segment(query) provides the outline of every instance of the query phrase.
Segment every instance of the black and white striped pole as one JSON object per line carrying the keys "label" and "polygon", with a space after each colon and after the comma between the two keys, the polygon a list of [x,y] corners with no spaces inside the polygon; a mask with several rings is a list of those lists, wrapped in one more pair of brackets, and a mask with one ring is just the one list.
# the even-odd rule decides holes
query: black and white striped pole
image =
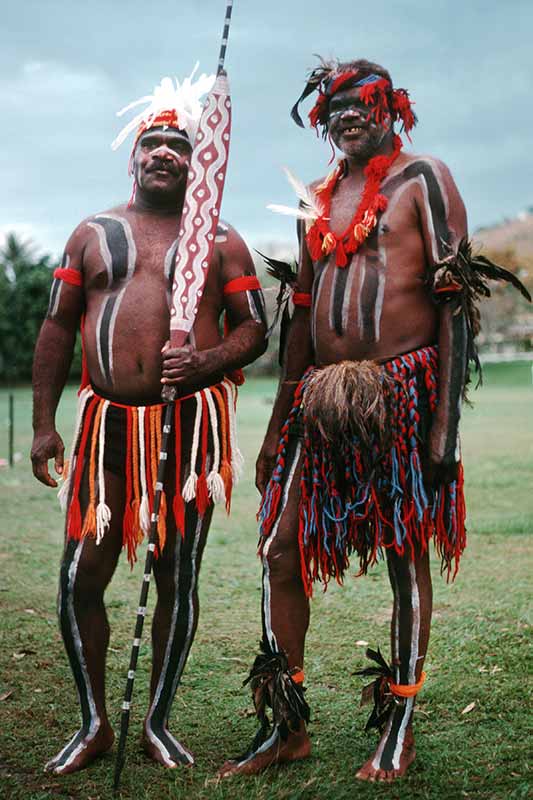
{"label": "black and white striped pole", "polygon": [[[154,501],[142,584],[128,672],[126,688],[122,707],[120,733],[115,766],[114,783],[114,792],[118,793],[121,776],[125,761],[125,750],[129,724],[131,703],[136,670],[141,642],[155,550],[158,542],[158,522],[167,461],[168,445],[174,418],[174,401],[177,395],[175,387],[169,386],[163,393],[163,399],[167,402],[164,419],[156,482],[154,492]],[[217,76],[223,72],[233,4],[233,0],[226,0],[226,9],[222,39],[217,70]],[[213,206],[220,206],[223,183],[221,180],[217,188],[218,194],[213,200]]]}
{"label": "black and white striped pole", "polygon": [[233,6],[233,0],[226,0],[226,12],[219,56],[217,70],[217,77],[224,70],[224,66],[226,51],[229,35],[229,31]]}

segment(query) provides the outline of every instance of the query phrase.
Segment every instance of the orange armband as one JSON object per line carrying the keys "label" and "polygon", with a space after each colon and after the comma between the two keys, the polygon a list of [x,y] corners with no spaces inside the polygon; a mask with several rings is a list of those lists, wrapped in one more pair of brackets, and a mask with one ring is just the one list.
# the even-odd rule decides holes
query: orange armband
{"label": "orange armband", "polygon": [[295,307],[300,307],[311,308],[311,303],[312,297],[311,293],[294,292],[292,296],[292,301]]}
{"label": "orange armband", "polygon": [[56,268],[53,273],[53,277],[56,279],[61,280],[71,285],[78,286],[82,287],[83,280],[81,272],[72,268]]}
{"label": "orange armband", "polygon": [[254,274],[250,276],[241,276],[230,281],[224,285],[223,292],[224,296],[244,291],[261,290],[261,285],[258,279]]}

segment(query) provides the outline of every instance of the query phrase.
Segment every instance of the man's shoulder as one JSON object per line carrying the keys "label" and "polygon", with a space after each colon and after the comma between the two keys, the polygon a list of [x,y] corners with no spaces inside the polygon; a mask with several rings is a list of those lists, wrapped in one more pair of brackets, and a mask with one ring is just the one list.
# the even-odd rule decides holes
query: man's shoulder
{"label": "man's shoulder", "polygon": [[103,218],[116,218],[118,217],[123,218],[127,216],[131,213],[126,202],[91,215],[81,222],[85,225]]}
{"label": "man's shoulder", "polygon": [[422,170],[429,170],[437,175],[450,176],[451,174],[449,167],[439,158],[433,155],[402,152],[401,156],[398,160],[398,167],[397,171],[400,171],[417,166]]}
{"label": "man's shoulder", "polygon": [[215,241],[217,245],[242,246],[245,244],[243,238],[236,229],[230,223],[225,220],[220,219],[217,225]]}
{"label": "man's shoulder", "polygon": [[83,219],[74,229],[69,239],[69,244],[84,244],[89,236],[91,236],[93,231],[93,225],[103,218],[124,217],[127,212],[127,204],[122,204],[90,215]]}
{"label": "man's shoulder", "polygon": [[315,191],[326,181],[329,176],[329,174],[316,179],[312,181],[307,185],[307,189],[311,191]]}

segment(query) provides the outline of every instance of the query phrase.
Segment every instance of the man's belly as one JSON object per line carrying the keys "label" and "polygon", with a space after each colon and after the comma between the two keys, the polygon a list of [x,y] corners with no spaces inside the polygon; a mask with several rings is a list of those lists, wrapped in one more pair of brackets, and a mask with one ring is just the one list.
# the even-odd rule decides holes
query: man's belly
{"label": "man's belly", "polygon": [[[105,297],[102,303],[93,305],[86,314],[84,330],[84,346],[90,378],[93,385],[119,401],[123,398],[129,402],[140,405],[159,402],[161,394],[162,349],[169,336],[169,313],[165,297],[146,295],[142,297],[126,293],[117,306],[112,297]],[[195,323],[193,337],[199,349],[214,346],[220,339],[216,321],[210,319],[208,315],[200,314]],[[219,373],[200,383],[188,383],[179,394],[187,394],[222,379]]]}
{"label": "man's belly", "polygon": [[387,313],[383,315],[379,338],[367,335],[357,319],[340,335],[331,327],[329,317],[315,316],[313,333],[316,365],[323,366],[345,360],[368,360],[383,361],[435,342],[437,337],[437,327],[434,311],[431,307],[427,308],[422,307],[417,309],[406,308],[404,312],[395,314]]}

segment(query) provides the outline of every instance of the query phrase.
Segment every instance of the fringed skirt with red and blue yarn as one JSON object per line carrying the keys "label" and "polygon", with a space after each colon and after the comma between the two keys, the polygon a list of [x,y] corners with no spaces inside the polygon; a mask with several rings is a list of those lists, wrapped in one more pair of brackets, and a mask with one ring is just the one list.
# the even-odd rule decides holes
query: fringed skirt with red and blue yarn
{"label": "fringed skirt with red and blue yarn", "polygon": [[425,485],[422,469],[428,432],[438,401],[438,355],[436,347],[426,347],[385,362],[381,367],[391,379],[390,424],[390,445],[384,453],[377,443],[364,447],[358,437],[346,437],[340,450],[337,442],[333,453],[331,445],[305,417],[305,388],[315,368],[308,369],[295,392],[292,409],[282,429],[275,469],[263,496],[258,517],[260,524],[260,550],[272,532],[277,519],[285,476],[289,437],[299,424],[303,432],[301,463],[299,513],[299,542],[303,583],[307,594],[312,595],[312,583],[318,579],[326,585],[332,577],[341,584],[353,553],[359,557],[359,574],[364,574],[386,548],[393,548],[398,555],[413,558],[415,554],[425,552],[432,537],[442,561],[442,571],[455,576],[466,539],[462,464],[456,481],[434,489]]}

